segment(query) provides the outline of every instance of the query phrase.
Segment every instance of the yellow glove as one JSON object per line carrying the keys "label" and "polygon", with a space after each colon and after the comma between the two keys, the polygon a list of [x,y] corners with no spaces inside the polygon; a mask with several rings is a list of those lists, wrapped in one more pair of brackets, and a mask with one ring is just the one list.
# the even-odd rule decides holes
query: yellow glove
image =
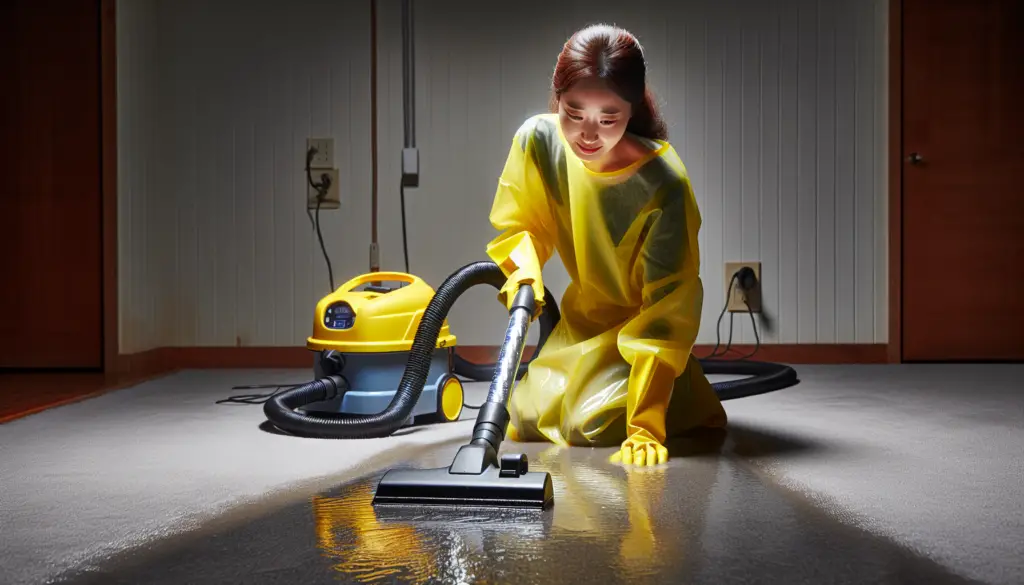
{"label": "yellow glove", "polygon": [[528,284],[533,288],[535,299],[535,307],[533,318],[537,318],[542,312],[544,304],[544,293],[543,284],[540,278],[529,275],[528,272],[520,269],[515,271],[508,279],[505,284],[499,292],[498,299],[510,310],[521,285]]}
{"label": "yellow glove", "polygon": [[523,231],[513,235],[498,238],[488,246],[487,252],[509,277],[498,293],[498,299],[509,311],[521,285],[528,284],[532,287],[535,299],[535,309],[533,317],[537,318],[542,312],[544,305],[544,288],[542,274],[542,262],[549,254],[548,247],[539,245],[536,237],[529,232]]}
{"label": "yellow glove", "polygon": [[622,444],[619,451],[612,455],[611,461],[628,465],[651,466],[668,462],[668,450],[663,445],[666,439],[666,414],[672,393],[676,376],[673,370],[664,362],[653,355],[644,354],[637,356],[632,367],[628,384],[626,420],[628,437]]}

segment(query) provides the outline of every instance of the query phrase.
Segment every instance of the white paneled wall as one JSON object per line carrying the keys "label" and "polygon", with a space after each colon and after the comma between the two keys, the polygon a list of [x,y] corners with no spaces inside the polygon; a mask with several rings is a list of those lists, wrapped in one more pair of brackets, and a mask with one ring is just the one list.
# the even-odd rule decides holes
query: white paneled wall
{"label": "white paneled wall", "polygon": [[118,2],[116,23],[118,51],[117,67],[118,178],[118,198],[119,346],[124,353],[136,352],[164,345],[171,339],[171,320],[158,318],[173,301],[165,287],[174,276],[172,269],[166,262],[175,237],[173,226],[165,223],[164,216],[174,207],[162,190],[159,177],[161,124],[160,107],[166,102],[159,92],[158,48],[156,34],[158,13],[156,0]]}
{"label": "white paneled wall", "polygon": [[121,351],[127,354],[156,346],[297,345],[310,333],[314,301],[329,291],[328,274],[305,204],[304,154],[307,136],[334,136],[342,209],[321,212],[321,226],[337,283],[365,268],[370,233],[369,8],[368,2],[187,1],[152,3],[145,18],[135,16],[146,9],[134,2],[119,2],[118,38],[120,60],[147,66],[120,68],[121,130],[120,155]]}
{"label": "white paneled wall", "polygon": [[[700,240],[706,303],[699,342],[712,343],[725,289],[724,261],[761,260],[765,303],[776,324],[761,340],[771,343],[875,343],[887,340],[885,161],[886,3],[882,0],[826,0],[639,2],[528,2],[479,4],[461,0],[419,0],[416,7],[416,136],[421,158],[420,187],[405,192],[411,270],[436,285],[460,265],[484,258],[484,247],[494,234],[486,216],[513,132],[526,116],[545,110],[551,70],[562,43],[575,28],[592,21],[616,22],[636,32],[646,47],[653,85],[662,102],[673,142],[690,171],[705,221]],[[119,3],[122,353],[160,345],[297,345],[309,334],[314,302],[328,290],[326,268],[305,210],[303,158],[306,136],[334,136],[343,208],[320,214],[337,284],[368,269],[370,182],[369,2],[185,1],[158,4]],[[384,0],[379,3],[379,189],[383,269],[403,270],[399,197],[399,157],[403,142],[400,3]],[[455,308],[450,321],[463,344],[497,344],[506,321],[492,290],[474,290]],[[567,280],[556,256],[546,269],[548,287],[560,295]],[[736,337],[746,343],[754,340],[749,319],[737,315]]]}
{"label": "white paneled wall", "polygon": [[334,136],[342,209],[321,214],[321,226],[337,280],[362,268],[369,236],[370,140],[368,2],[199,1],[164,2],[160,28],[162,89],[170,102],[164,111],[163,137],[167,146],[167,196],[176,201],[176,215],[167,219],[176,235],[173,323],[175,345],[292,345],[301,343],[310,332],[314,302],[329,291],[327,271],[306,206],[305,145],[308,136]]}

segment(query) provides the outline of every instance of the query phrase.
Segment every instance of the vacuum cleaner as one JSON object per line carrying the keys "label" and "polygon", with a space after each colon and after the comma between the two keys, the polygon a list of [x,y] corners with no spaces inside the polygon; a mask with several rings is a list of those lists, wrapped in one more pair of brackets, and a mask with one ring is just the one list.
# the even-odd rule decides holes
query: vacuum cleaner
{"label": "vacuum cleaner", "polygon": [[[459,419],[464,405],[464,393],[460,376],[473,380],[490,380],[496,368],[495,364],[473,364],[456,353],[457,340],[445,319],[457,299],[471,287],[486,283],[500,290],[507,278],[493,261],[469,264],[452,275],[435,291],[417,276],[395,272],[374,272],[353,278],[319,301],[315,311],[312,335],[307,339],[307,348],[313,351],[314,380],[273,395],[264,404],[265,415],[278,429],[299,436],[347,439],[385,437],[406,426],[426,422],[452,422]],[[540,327],[538,352],[560,318],[553,295],[545,288],[546,306],[538,320]],[[518,356],[512,379],[524,376],[528,366]]]}
{"label": "vacuum cleaner", "polygon": [[[463,391],[459,375],[475,380],[491,380],[487,399],[480,407],[469,443],[461,447],[450,466],[436,469],[388,471],[379,483],[373,504],[426,504],[502,506],[546,508],[553,498],[550,474],[530,471],[525,454],[498,454],[510,420],[508,407],[514,383],[528,368],[522,357],[536,303],[531,286],[523,285],[511,305],[505,337],[496,364],[475,364],[459,357],[455,350],[457,339],[447,324],[447,316],[456,300],[473,286],[488,285],[500,290],[507,278],[496,263],[485,261],[468,264],[448,277],[435,292],[421,279],[404,273],[371,273],[354,278],[323,298],[316,307],[313,335],[307,339],[307,347],[314,352],[314,380],[272,396],[264,404],[264,414],[278,429],[300,436],[343,439],[385,437],[421,418],[443,422],[458,420],[463,408]],[[714,390],[724,400],[773,391],[796,384],[796,374],[789,366],[755,361],[700,360],[706,374],[741,374],[749,378],[713,383]],[[551,292],[545,289],[545,307],[537,321],[541,327],[537,353],[560,318]],[[397,280],[398,287],[382,286]]]}
{"label": "vacuum cleaner", "polygon": [[[318,303],[312,336],[307,339],[307,347],[314,352],[314,375],[316,379],[338,375],[344,382],[344,391],[332,399],[302,406],[308,412],[343,413],[355,415],[369,415],[385,411],[391,402],[406,366],[415,334],[424,310],[435,293],[421,278],[402,273],[385,272],[362,275],[347,282]],[[454,350],[457,340],[446,322],[442,322],[433,351],[423,358],[429,360],[425,382],[403,423],[407,425],[428,422],[450,422],[458,420],[463,408],[464,394],[461,379],[454,374]],[[389,287],[384,283],[398,283]]]}

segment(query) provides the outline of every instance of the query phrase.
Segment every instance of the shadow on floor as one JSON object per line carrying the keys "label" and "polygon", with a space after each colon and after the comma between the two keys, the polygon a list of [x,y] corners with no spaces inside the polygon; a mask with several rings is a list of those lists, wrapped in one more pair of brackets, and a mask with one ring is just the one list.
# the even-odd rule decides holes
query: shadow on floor
{"label": "shadow on floor", "polygon": [[[743,426],[732,426],[728,433],[704,433],[671,442],[672,461],[658,468],[628,470],[608,462],[611,450],[561,448],[542,444],[506,444],[505,449],[527,451],[533,470],[547,470],[553,474],[556,504],[544,512],[491,509],[450,510],[427,507],[374,508],[371,503],[379,473],[284,507],[263,511],[229,526],[201,530],[123,557],[68,581],[75,583],[282,583],[313,582],[368,583],[583,583],[598,580],[619,583],[847,583],[952,584],[971,583],[901,545],[840,521],[836,515],[762,478],[743,463],[744,458],[762,456],[821,456],[828,447]],[[438,467],[449,463],[454,447],[408,467]]]}

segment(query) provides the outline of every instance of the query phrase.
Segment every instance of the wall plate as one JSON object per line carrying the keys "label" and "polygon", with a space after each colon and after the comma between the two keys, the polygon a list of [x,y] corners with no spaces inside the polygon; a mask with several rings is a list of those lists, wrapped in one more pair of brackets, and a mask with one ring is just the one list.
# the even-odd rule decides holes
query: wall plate
{"label": "wall plate", "polygon": [[308,138],[307,141],[306,153],[303,153],[303,162],[310,148],[314,147],[318,150],[310,163],[310,169],[330,169],[334,167],[334,142],[333,138]]}
{"label": "wall plate", "polygon": [[733,282],[733,275],[744,266],[752,268],[757,278],[757,284],[753,290],[747,292],[746,300],[750,307],[750,312],[761,313],[761,262],[725,262],[725,289],[728,293],[727,308],[728,312],[748,312],[747,306],[744,302],[744,291],[740,289],[738,280]]}

